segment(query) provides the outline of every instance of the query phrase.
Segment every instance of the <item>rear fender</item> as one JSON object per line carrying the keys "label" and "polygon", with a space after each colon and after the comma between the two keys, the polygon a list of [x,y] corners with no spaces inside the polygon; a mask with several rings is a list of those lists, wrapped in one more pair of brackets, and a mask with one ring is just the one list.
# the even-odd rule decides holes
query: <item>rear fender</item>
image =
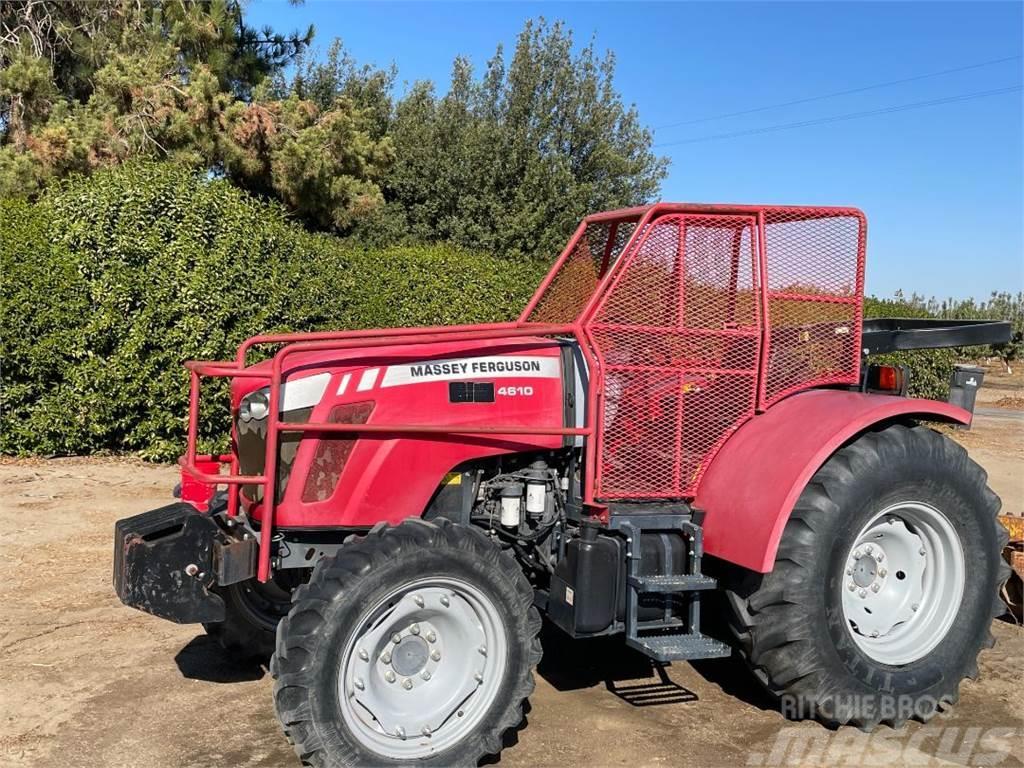
{"label": "rear fender", "polygon": [[713,459],[699,486],[693,505],[706,513],[703,525],[705,553],[761,573],[771,572],[782,532],[799,496],[816,471],[844,444],[868,429],[890,421],[906,418],[964,424],[970,423],[971,414],[963,409],[937,401],[847,391],[818,389],[792,395],[746,423],[733,434]]}

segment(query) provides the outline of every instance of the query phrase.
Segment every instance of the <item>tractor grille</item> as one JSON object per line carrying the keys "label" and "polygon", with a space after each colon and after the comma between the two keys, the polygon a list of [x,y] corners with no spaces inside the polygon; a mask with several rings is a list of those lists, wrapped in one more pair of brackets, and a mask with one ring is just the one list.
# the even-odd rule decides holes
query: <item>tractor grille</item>
{"label": "tractor grille", "polygon": [[[307,475],[302,497],[302,502],[314,502],[326,500],[332,496],[356,441],[355,436],[339,434],[326,434],[319,438],[317,449]],[[355,403],[345,403],[334,406],[328,416],[329,423],[365,424],[374,408],[374,401],[364,401]]]}
{"label": "tractor grille", "polygon": [[[263,473],[265,464],[267,419],[245,421],[238,419],[236,414],[235,427],[235,440],[240,472],[244,475],[258,475]],[[291,432],[280,435],[276,487],[277,502],[281,500],[285,492],[301,437],[300,433]],[[282,416],[282,421],[293,423],[307,422],[312,412],[312,407],[285,412]],[[259,502],[263,501],[263,489],[261,485],[248,484],[242,486],[242,492],[249,501]]]}

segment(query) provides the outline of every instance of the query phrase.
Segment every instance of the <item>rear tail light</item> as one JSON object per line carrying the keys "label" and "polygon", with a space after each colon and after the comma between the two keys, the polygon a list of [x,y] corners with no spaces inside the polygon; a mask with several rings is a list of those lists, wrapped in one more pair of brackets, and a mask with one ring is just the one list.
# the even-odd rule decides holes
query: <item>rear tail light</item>
{"label": "rear tail light", "polygon": [[[332,495],[356,441],[355,436],[342,434],[327,434],[320,437],[314,457],[308,471],[302,497],[302,502],[314,502],[327,500]],[[366,423],[375,405],[373,401],[340,404],[333,407],[328,416],[328,423],[362,424]]]}
{"label": "rear tail light", "polygon": [[866,388],[871,391],[883,392],[903,395],[906,391],[907,377],[905,369],[901,366],[883,365],[870,365],[867,372]]}

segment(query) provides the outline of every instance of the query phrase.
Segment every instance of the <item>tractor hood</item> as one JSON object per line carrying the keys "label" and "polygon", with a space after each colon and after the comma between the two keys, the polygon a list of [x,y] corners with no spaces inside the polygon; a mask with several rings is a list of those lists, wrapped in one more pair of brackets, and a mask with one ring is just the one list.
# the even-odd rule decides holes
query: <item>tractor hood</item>
{"label": "tractor hood", "polygon": [[[282,392],[282,412],[313,407],[329,392],[344,400],[365,399],[368,392],[440,381],[494,380],[508,378],[556,378],[560,376],[559,350],[566,342],[549,338],[520,336],[505,339],[407,344],[335,351],[314,351],[294,354],[286,359]],[[237,409],[245,395],[269,386],[272,360],[265,360],[247,367],[250,372],[266,372],[266,378],[252,377],[234,378],[231,388],[233,409]]]}
{"label": "tractor hood", "polygon": [[[520,336],[502,339],[403,344],[338,351],[315,351],[287,357],[281,396],[281,421],[295,423],[347,423],[397,427],[394,433],[378,432],[372,440],[309,434],[304,440],[295,431],[281,439],[275,520],[282,527],[341,525],[357,527],[383,520],[394,522],[421,513],[448,473],[465,462],[499,454],[558,449],[574,439],[551,433],[523,434],[521,430],[573,427],[583,413],[579,374],[574,345],[569,340]],[[266,360],[248,369],[266,373],[267,378],[236,377],[232,385],[235,442],[243,475],[262,473],[267,433],[267,393],[272,363]],[[423,426],[441,430],[430,434],[403,434],[403,428]],[[244,486],[243,498],[259,502],[257,488]],[[486,436],[467,437],[465,430],[490,430]],[[493,431],[499,424],[511,427],[511,434]],[[258,504],[249,510],[255,520],[262,516]]]}

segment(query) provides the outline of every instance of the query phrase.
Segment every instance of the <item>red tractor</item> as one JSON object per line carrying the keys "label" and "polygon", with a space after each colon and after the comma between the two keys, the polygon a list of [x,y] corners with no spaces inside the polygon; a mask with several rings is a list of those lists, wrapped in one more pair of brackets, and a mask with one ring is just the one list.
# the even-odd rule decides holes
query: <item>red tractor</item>
{"label": "red tractor", "polygon": [[[788,715],[868,728],[926,718],[956,701],[960,680],[977,675],[976,655],[993,642],[990,627],[1007,569],[999,555],[1006,539],[984,471],[954,441],[921,423],[970,424],[971,412],[948,403],[907,398],[905,369],[867,364],[875,351],[1004,342],[1010,329],[1003,323],[862,320],[866,223],[861,211],[848,208],[655,204],[585,218],[517,322],[469,326],[257,336],[244,342],[232,362],[191,362],[191,409],[180,502],[117,522],[114,583],[124,603],[177,622],[199,622],[234,653],[269,658],[277,713],[300,758],[313,766],[416,763],[467,766],[501,750],[504,732],[519,725],[540,655],[541,616],[574,638],[614,635],[657,662],[741,655]],[[229,453],[197,456],[200,383],[203,377],[230,378],[232,423]],[[701,632],[701,599],[714,589],[727,609],[728,638]],[[254,365],[247,360],[258,345],[273,354]]]}

